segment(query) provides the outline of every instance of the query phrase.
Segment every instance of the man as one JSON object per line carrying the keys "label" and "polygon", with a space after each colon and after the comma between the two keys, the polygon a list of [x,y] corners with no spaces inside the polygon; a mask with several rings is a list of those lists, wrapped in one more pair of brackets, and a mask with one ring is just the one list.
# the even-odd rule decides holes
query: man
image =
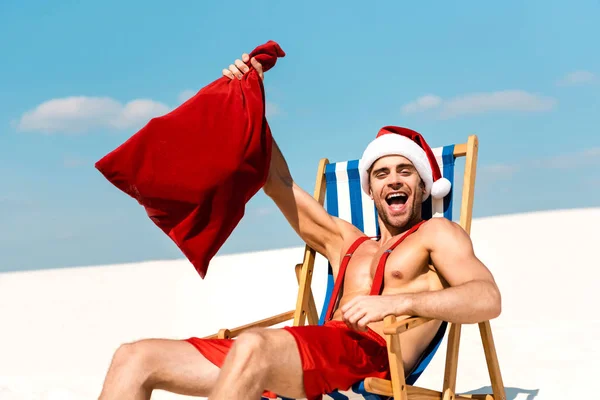
{"label": "man", "polygon": [[[388,377],[386,342],[383,338],[383,319],[389,315],[404,316],[413,315],[432,318],[430,322],[401,335],[404,366],[409,371],[434,337],[442,321],[458,323],[475,323],[495,318],[500,314],[501,302],[500,293],[490,272],[475,256],[469,236],[455,223],[442,218],[422,221],[421,204],[428,196],[441,197],[449,191],[449,183],[439,176],[439,168],[427,158],[431,151],[418,133],[407,129],[391,127],[382,130],[377,138],[369,144],[361,159],[361,186],[373,199],[378,212],[381,235],[377,240],[371,240],[351,224],[332,216],[310,195],[295,184],[279,148],[274,143],[270,171],[263,191],[275,202],[299,236],[309,245],[329,260],[336,276],[336,293],[332,297],[326,325],[279,329],[258,329],[242,333],[236,340],[145,340],[121,346],[113,357],[100,399],[149,399],[153,389],[162,389],[182,394],[220,399],[258,399],[265,390],[287,397],[313,399],[336,388],[344,389],[369,376]],[[245,54],[222,73],[233,80],[249,72],[248,60],[263,79],[262,66]]]}

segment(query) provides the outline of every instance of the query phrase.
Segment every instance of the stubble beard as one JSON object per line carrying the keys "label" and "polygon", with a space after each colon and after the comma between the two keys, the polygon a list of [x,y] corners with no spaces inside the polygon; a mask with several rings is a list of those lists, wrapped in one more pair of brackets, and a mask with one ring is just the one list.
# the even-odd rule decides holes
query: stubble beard
{"label": "stubble beard", "polygon": [[410,207],[405,214],[392,217],[388,215],[386,207],[385,201],[375,204],[379,216],[385,225],[393,232],[393,230],[403,232],[410,228],[420,220],[421,213],[419,209],[421,205],[416,197],[412,197],[409,201],[411,201]]}
{"label": "stubble beard", "polygon": [[378,214],[382,221],[392,232],[397,231],[401,233],[409,229],[421,220],[421,211],[423,196],[422,192],[416,190],[407,201],[410,202],[410,207],[405,214],[397,217],[390,217],[387,213],[387,204],[384,199],[380,199],[379,202],[375,202],[375,206]]}

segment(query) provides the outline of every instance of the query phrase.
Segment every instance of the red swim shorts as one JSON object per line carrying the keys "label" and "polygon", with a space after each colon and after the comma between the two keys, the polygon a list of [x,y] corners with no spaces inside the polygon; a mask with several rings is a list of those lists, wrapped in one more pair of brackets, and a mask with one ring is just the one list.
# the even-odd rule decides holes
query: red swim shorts
{"label": "red swim shorts", "polygon": [[[352,385],[369,377],[389,379],[389,367],[386,340],[373,331],[359,332],[350,329],[343,321],[330,321],[321,327],[316,325],[283,328],[295,337],[302,363],[305,392],[308,400],[320,399],[322,394],[330,393],[336,390],[348,390]],[[186,340],[193,345],[211,362],[220,368],[229,350],[234,343],[234,339],[207,339],[191,338]]]}

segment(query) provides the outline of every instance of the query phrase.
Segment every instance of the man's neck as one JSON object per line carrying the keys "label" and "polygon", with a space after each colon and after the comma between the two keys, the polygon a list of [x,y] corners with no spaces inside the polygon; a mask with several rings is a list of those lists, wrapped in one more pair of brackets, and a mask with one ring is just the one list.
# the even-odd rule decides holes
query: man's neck
{"label": "man's neck", "polygon": [[400,227],[389,226],[384,223],[380,218],[379,223],[381,234],[379,242],[382,246],[388,241],[405,233],[417,224],[423,220],[420,216],[413,219],[406,224]]}

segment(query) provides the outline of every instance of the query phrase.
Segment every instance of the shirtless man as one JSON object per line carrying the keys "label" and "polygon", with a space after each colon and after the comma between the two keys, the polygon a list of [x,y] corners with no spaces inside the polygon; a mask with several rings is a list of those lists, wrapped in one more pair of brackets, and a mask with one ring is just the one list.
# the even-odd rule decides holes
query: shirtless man
{"label": "shirtless man", "polygon": [[[115,353],[104,383],[100,399],[149,399],[154,388],[182,394],[220,399],[259,399],[265,390],[293,398],[315,398],[336,388],[345,389],[350,385],[369,376],[385,377],[387,373],[387,354],[383,337],[383,319],[390,314],[400,317],[411,315],[432,318],[430,322],[400,335],[405,370],[411,369],[435,335],[442,321],[457,323],[475,323],[496,318],[501,311],[501,297],[491,273],[474,254],[470,238],[460,226],[441,217],[422,222],[421,202],[433,193],[435,185],[433,173],[423,162],[423,155],[403,141],[417,156],[394,154],[394,144],[401,135],[389,132],[380,146],[370,144],[361,159],[373,161],[362,165],[361,184],[373,199],[377,209],[381,234],[378,240],[355,241],[366,236],[351,224],[332,216],[310,195],[295,184],[279,148],[274,143],[269,176],[263,190],[275,202],[299,236],[310,246],[329,260],[337,277],[342,263],[346,265],[340,301],[332,305],[332,319],[324,326],[296,327],[281,329],[257,329],[244,332],[235,340],[204,340],[196,338],[185,340],[149,339],[122,345]],[[379,261],[384,253],[400,239],[404,240],[391,251],[384,265],[383,288],[377,295],[370,295]],[[222,73],[232,79],[238,79],[248,72],[248,55],[244,55]],[[262,66],[253,59],[249,61],[263,79]],[[345,256],[355,242],[357,246],[350,258]],[[347,360],[345,365],[331,364],[332,360]],[[398,128],[403,133],[414,131]]]}

